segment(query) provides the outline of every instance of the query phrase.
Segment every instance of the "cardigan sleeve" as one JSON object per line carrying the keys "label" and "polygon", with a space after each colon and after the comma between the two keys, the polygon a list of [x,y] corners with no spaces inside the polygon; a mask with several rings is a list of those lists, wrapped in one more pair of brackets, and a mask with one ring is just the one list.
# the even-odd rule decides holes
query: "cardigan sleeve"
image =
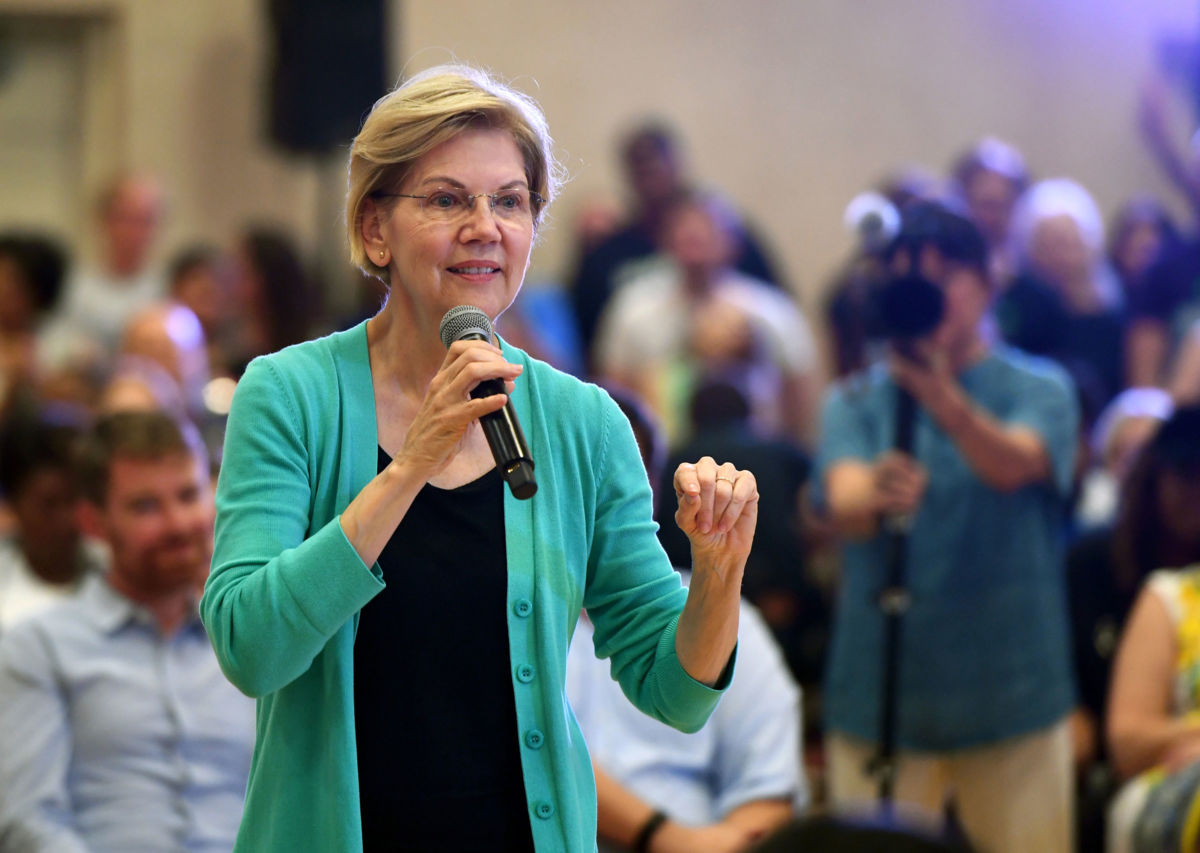
{"label": "cardigan sleeve", "polygon": [[612,659],[612,673],[627,697],[644,712],[682,731],[696,731],[706,722],[722,693],[692,678],[681,666],[675,651],[676,628],[687,593],[659,543],[652,515],[651,491],[632,429],[614,402],[605,395],[600,445],[594,477],[597,493],[584,603],[595,628],[595,649],[598,657]]}
{"label": "cardigan sleeve", "polygon": [[260,696],[277,691],[305,672],[333,635],[384,587],[378,567],[367,567],[349,543],[336,516],[313,529],[312,496],[318,484],[313,482],[323,468],[312,461],[311,419],[301,418],[301,407],[269,358],[253,361],[237,387],[229,417],[216,500],[217,511],[212,570],[201,601],[201,614],[225,676],[247,695]]}

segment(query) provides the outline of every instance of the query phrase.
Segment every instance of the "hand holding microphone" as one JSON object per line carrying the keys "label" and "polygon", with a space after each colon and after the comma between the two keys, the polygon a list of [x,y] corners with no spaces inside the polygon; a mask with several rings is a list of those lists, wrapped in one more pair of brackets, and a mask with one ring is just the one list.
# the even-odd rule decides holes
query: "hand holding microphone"
{"label": "hand holding microphone", "polygon": [[[480,422],[496,463],[514,496],[521,500],[531,498],[537,491],[533,460],[512,404],[509,399],[501,409],[481,416]],[[490,320],[482,310],[470,305],[460,305],[447,312],[440,323],[439,332],[443,344],[448,348],[457,341],[478,340],[493,344],[493,334]],[[498,378],[480,381],[469,395],[475,399],[506,393],[504,382]]]}

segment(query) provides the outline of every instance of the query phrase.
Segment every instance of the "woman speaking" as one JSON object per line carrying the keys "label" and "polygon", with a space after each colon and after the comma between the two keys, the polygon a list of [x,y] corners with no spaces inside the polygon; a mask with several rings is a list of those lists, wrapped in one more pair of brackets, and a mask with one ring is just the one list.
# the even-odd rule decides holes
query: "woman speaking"
{"label": "woman speaking", "polygon": [[[472,305],[494,322],[517,297],[539,225],[559,180],[544,117],[532,100],[474,69],[455,65],[419,74],[377,102],[351,147],[346,211],[351,258],[388,285],[388,301],[375,317],[349,330],[252,361],[234,395],[219,483],[214,567],[200,605],[226,676],[258,701],[257,743],[237,850],[593,851],[597,805],[590,761],[563,690],[566,649],[582,607],[595,624],[595,649],[637,707],[685,731],[701,727],[731,676],[741,578],[756,522],[758,493],[753,475],[706,457],[675,471],[676,521],[691,540],[694,575],[686,591],[656,541],[649,487],[630,425],[604,391],[550,368],[487,333],[442,343],[438,330],[450,309]],[[517,414],[536,470],[537,494],[520,501],[505,485],[480,419],[509,407]]]}

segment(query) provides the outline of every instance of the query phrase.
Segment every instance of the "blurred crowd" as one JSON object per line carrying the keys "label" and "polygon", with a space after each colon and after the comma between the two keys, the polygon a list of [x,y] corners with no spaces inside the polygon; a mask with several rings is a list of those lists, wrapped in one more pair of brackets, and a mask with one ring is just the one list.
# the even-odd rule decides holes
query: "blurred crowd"
{"label": "blurred crowd", "polygon": [[[1200,238],[1195,217],[1173,214],[1172,200],[1139,194],[1106,215],[1066,163],[1030,165],[1017,144],[991,137],[976,141],[938,175],[901,166],[849,202],[844,217],[855,247],[814,304],[803,305],[762,234],[719,189],[690,171],[683,140],[663,121],[632,128],[618,148],[627,205],[600,198],[580,206],[574,225],[572,265],[558,287],[529,287],[497,325],[498,334],[553,364],[602,384],[648,426],[639,435],[655,492],[669,494],[676,461],[707,455],[756,472],[761,496],[758,529],[743,588],[753,639],[743,638],[741,669],[763,661],[769,686],[745,700],[762,714],[770,696],[781,732],[765,751],[793,762],[779,773],[790,815],[826,805],[823,698],[843,560],[842,533],[820,501],[821,404],[885,361],[895,344],[877,297],[894,273],[888,250],[913,206],[933,204],[968,221],[983,241],[990,294],[985,326],[991,340],[1056,365],[1068,377],[1079,419],[1071,438],[1070,483],[1058,499],[1056,584],[1066,605],[1051,615],[1070,636],[1071,664],[1060,687],[1074,697],[1069,726],[1076,850],[1147,849],[1156,818],[1200,803],[1200,299]],[[315,266],[283,228],[250,225],[228,246],[188,245],[160,265],[159,237],[168,206],[161,175],[117,175],[95,202],[96,258],[32,230],[0,234],[0,850],[77,849],[37,845],[33,834],[105,832],[125,844],[103,785],[136,799],[141,786],[121,776],[114,741],[138,756],[138,727],[162,747],[141,759],[182,775],[170,794],[177,823],[146,832],[228,831],[249,753],[249,707],[224,690],[214,665],[195,647],[171,641],[166,664],[153,664],[155,639],[203,629],[161,604],[193,601],[211,550],[211,478],[219,475],[224,421],[236,381],[252,358],[366,319],[330,316]],[[641,761],[678,761],[688,775],[717,787],[715,765],[753,740],[743,719],[695,749],[629,730],[593,707],[601,699],[580,669],[576,689],[588,738],[635,789]],[[1150,91],[1142,107],[1142,129],[1190,210],[1200,194],[1200,152],[1175,152],[1166,140],[1161,104]],[[146,666],[126,693],[134,722],[104,710],[116,689],[88,694],[89,667],[117,666]],[[688,567],[688,544],[669,517],[662,517],[660,540],[677,567]],[[35,747],[71,737],[87,763],[67,791],[62,750]],[[712,789],[693,820],[717,826],[735,794]],[[80,447],[107,444],[98,488],[84,477]],[[749,839],[712,832],[687,849],[743,850]],[[641,794],[663,810],[683,809],[660,779]],[[128,612],[160,628],[138,639],[121,634]],[[129,575],[128,586],[97,593],[93,580],[106,572]],[[42,809],[47,822],[28,830],[13,811]],[[164,708],[156,705],[158,678],[178,689]],[[155,413],[181,425],[179,436],[163,438]],[[68,812],[98,803],[81,830]],[[81,609],[72,620],[47,617],[69,602]],[[189,745],[222,751],[208,762],[187,751]],[[203,471],[180,474],[181,457]],[[186,563],[182,578],[161,576]]]}

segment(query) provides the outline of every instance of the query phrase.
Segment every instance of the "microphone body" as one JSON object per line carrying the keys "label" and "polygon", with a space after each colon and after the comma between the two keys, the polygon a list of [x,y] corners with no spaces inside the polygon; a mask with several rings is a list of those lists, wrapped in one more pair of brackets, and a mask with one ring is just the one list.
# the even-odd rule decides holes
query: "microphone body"
{"label": "microphone body", "polygon": [[[519,499],[529,499],[536,493],[537,487],[532,456],[510,398],[502,409],[482,416],[480,422],[493,456],[513,495]],[[452,308],[442,319],[440,329],[442,341],[447,348],[456,340],[478,340],[493,343],[491,324],[485,313],[472,305]],[[477,399],[507,393],[503,381],[498,379],[481,381],[469,394]]]}

